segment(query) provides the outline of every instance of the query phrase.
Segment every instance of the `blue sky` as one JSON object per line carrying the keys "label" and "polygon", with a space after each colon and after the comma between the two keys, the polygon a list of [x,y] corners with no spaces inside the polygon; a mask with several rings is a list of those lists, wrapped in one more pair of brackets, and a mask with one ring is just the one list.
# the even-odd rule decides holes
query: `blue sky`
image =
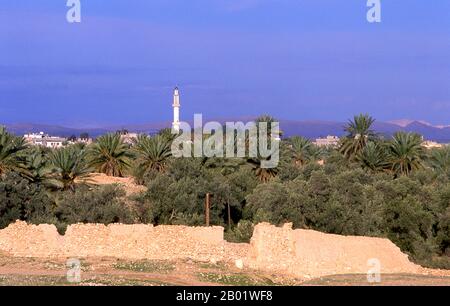
{"label": "blue sky", "polygon": [[381,121],[404,118],[425,120],[435,124],[450,124],[450,0],[382,0],[382,24],[369,24],[366,19],[366,0],[82,0],[82,23],[69,25],[66,20],[66,0],[0,0],[0,121],[8,123],[19,122],[47,123],[78,127],[169,121],[171,117],[171,97],[173,85],[180,85],[182,96],[182,119],[191,119],[194,113],[202,113],[207,118],[241,117],[269,113],[279,118],[297,120],[345,120],[358,112],[368,112]]}

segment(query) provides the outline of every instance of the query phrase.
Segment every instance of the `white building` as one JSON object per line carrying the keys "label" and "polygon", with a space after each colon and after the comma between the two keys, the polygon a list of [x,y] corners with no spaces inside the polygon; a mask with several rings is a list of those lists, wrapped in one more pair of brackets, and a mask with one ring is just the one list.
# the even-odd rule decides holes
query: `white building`
{"label": "white building", "polygon": [[132,145],[133,144],[137,141],[139,135],[136,133],[128,133],[120,135],[121,139],[124,143]]}
{"label": "white building", "polygon": [[79,143],[88,145],[92,143],[93,141],[93,139],[91,138],[78,138],[75,142],[75,143]]}
{"label": "white building", "polygon": [[32,145],[37,145],[46,147],[51,148],[58,148],[63,147],[65,142],[67,142],[66,138],[50,136],[49,135],[44,133],[45,132],[42,132],[38,133],[33,133],[25,134],[24,137],[27,142]]}
{"label": "white building", "polygon": [[319,138],[314,142],[317,146],[322,147],[326,147],[330,146],[331,147],[335,147],[338,145],[339,141],[339,137],[335,136],[331,136],[329,135],[325,138]]}
{"label": "white building", "polygon": [[442,148],[444,146],[441,144],[433,141],[427,140],[422,142],[422,146],[428,149],[438,148]]}

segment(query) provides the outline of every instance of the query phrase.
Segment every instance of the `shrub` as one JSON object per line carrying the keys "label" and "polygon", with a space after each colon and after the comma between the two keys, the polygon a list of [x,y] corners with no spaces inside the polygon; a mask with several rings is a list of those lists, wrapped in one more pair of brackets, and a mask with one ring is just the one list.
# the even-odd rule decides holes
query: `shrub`
{"label": "shrub", "polygon": [[449,206],[446,210],[440,217],[437,230],[437,241],[436,241],[439,251],[442,255],[449,256],[450,258],[450,208]]}
{"label": "shrub", "polygon": [[69,192],[61,193],[57,203],[56,215],[58,219],[62,224],[67,225],[77,223],[100,223],[104,224],[117,223],[133,223],[132,212],[123,200],[125,193],[122,188],[114,185],[106,185],[90,189],[86,186],[81,187],[74,192]]}
{"label": "shrub", "polygon": [[268,183],[258,185],[254,190],[247,198],[247,205],[245,209],[245,216],[250,219],[255,223],[262,222],[269,222],[275,224],[281,224],[287,222],[293,222],[295,227],[302,227],[305,225],[304,216],[302,209],[306,199],[302,194],[294,191],[300,191],[292,184],[284,184],[278,181],[273,181]]}
{"label": "shrub", "polygon": [[235,227],[230,230],[226,231],[224,236],[226,241],[237,243],[246,243],[250,242],[250,240],[253,234],[254,229],[254,225],[251,221],[245,220],[241,220]]}
{"label": "shrub", "polygon": [[11,173],[0,180],[0,228],[6,227],[12,222],[19,220],[26,221],[37,224],[42,223],[55,223],[56,219],[53,214],[54,207],[54,203],[44,190],[42,186],[29,182],[25,179],[21,178],[18,174]]}
{"label": "shrub", "polygon": [[211,193],[210,223],[214,225],[225,225],[228,221],[228,206],[230,206],[232,222],[241,220],[242,214],[242,208],[245,204],[245,196],[254,189],[258,183],[249,169],[237,167],[234,171],[225,175],[214,167],[212,159],[205,165],[204,160],[196,158],[171,159],[165,174],[156,174],[147,185],[147,191],[136,198],[137,206],[142,222],[148,222],[156,224],[179,224],[185,220],[185,225],[199,225],[204,224],[205,216],[205,198],[207,193]]}
{"label": "shrub", "polygon": [[419,259],[427,258],[431,256],[433,250],[431,245],[432,233],[433,217],[431,213],[425,210],[421,202],[410,194],[403,199],[398,199],[386,203],[384,222],[385,229],[388,237],[404,251],[414,256]]}
{"label": "shrub", "polygon": [[214,225],[223,225],[226,221],[226,208],[228,204],[232,207],[236,207],[240,204],[233,194],[231,187],[221,174],[215,174],[204,172],[199,177],[185,177],[178,180],[173,177],[171,173],[158,176],[147,185],[148,190],[136,199],[139,207],[138,209],[143,214],[142,219],[144,222],[148,222],[156,224],[180,224],[184,219],[185,225],[199,225],[204,223],[205,205],[205,198],[207,193],[212,194],[210,213],[210,223]]}

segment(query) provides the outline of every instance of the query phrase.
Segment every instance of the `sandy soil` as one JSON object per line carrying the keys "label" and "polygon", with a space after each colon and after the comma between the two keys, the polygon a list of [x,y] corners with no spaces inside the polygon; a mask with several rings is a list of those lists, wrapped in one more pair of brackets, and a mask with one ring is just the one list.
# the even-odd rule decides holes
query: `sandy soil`
{"label": "sandy soil", "polygon": [[81,181],[91,184],[96,185],[106,185],[117,184],[123,187],[126,192],[128,196],[134,194],[147,190],[145,186],[137,185],[132,177],[126,177],[122,178],[116,177],[111,177],[104,174],[98,173],[92,173]]}
{"label": "sandy soil", "polygon": [[95,258],[81,259],[81,284],[72,284],[68,282],[66,276],[68,269],[66,265],[66,259],[54,259],[48,260],[33,258],[23,258],[11,257],[3,255],[0,259],[0,285],[154,285],[162,286],[167,285],[188,286],[237,285],[267,285],[287,283],[292,284],[292,280],[280,278],[276,276],[263,274],[252,271],[243,271],[224,263],[208,263],[189,260],[167,261],[128,261],[111,258]]}

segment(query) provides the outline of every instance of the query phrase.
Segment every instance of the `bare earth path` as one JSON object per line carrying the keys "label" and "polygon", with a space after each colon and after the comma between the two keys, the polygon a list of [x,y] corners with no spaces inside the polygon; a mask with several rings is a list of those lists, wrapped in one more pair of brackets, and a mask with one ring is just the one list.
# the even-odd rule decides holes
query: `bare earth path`
{"label": "bare earth path", "polygon": [[[29,285],[33,286],[68,285],[102,286],[109,285],[169,286],[173,285],[178,286],[190,285],[197,286],[226,285],[290,285],[323,286],[336,285],[340,286],[369,285],[365,275],[336,275],[306,281],[279,275],[267,274],[252,270],[240,270],[231,265],[223,263],[205,263],[188,260],[182,260],[174,262],[164,261],[127,261],[110,258],[97,258],[81,259],[81,283],[75,284],[68,282],[66,277],[67,269],[65,259],[53,259],[19,258],[2,255],[0,259],[0,285]],[[439,285],[450,286],[450,273],[446,271],[423,270],[425,274],[415,275],[405,274],[383,275],[381,285],[427,285],[432,286]]]}

